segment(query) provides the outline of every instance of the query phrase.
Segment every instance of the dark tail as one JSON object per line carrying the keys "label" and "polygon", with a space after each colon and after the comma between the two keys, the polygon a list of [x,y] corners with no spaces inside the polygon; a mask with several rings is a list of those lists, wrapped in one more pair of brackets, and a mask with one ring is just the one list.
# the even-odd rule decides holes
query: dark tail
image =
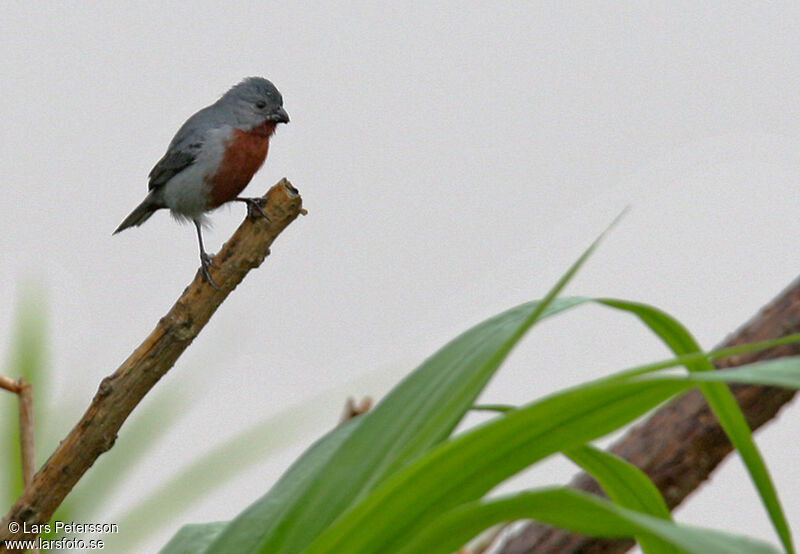
{"label": "dark tail", "polygon": [[131,212],[113,233],[116,234],[127,228],[134,226],[138,226],[144,223],[154,212],[163,207],[153,199],[151,195],[148,195],[142,203]]}

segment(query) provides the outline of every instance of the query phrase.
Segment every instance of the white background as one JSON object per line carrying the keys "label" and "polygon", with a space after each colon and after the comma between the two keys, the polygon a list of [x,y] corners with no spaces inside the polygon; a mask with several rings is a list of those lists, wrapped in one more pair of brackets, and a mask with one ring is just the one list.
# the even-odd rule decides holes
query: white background
{"label": "white background", "polygon": [[[316,394],[313,432],[182,514],[182,523],[229,519],[261,494],[308,442],[334,424],[347,394],[378,396],[430,353],[467,327],[510,306],[540,296],[625,205],[632,209],[568,290],[572,294],[616,296],[651,302],[682,319],[706,348],[714,346],[798,275],[800,144],[800,11],[798,5],[730,2],[604,3],[516,2],[348,3],[322,10],[317,3],[123,3],[6,5],[0,23],[0,172],[4,213],[0,221],[0,337],[9,337],[15,302],[25,283],[41,283],[49,306],[53,381],[47,403],[61,415],[49,424],[63,437],[88,404],[100,380],[123,361],[193,277],[198,265],[194,231],[160,212],[143,227],[112,237],[111,232],[146,193],[146,176],[182,122],[246,75],[264,75],[280,88],[293,121],[274,136],[268,159],[247,190],[257,196],[285,175],[300,189],[309,215],[293,223],[277,241],[265,265],[248,276],[159,386],[179,388],[189,401],[184,415],[123,483],[107,512],[109,520],[212,445]],[[491,402],[518,403],[625,366],[663,358],[668,353],[631,318],[597,308],[585,308],[542,325],[514,353],[482,398]],[[776,540],[738,460],[732,459],[678,513],[678,519]],[[794,528],[800,525],[796,407],[757,435]],[[216,211],[205,244],[214,252],[242,220],[243,206]],[[567,464],[551,464],[518,480],[525,485],[562,482],[574,471]],[[177,523],[155,534],[144,551],[154,551],[177,530]],[[55,445],[39,443],[44,457]]]}

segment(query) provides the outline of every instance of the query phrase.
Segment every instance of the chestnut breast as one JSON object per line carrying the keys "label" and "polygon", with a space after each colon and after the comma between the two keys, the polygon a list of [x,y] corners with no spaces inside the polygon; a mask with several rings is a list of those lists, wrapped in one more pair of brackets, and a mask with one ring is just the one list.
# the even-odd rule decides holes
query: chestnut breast
{"label": "chestnut breast", "polygon": [[210,192],[207,204],[207,209],[212,209],[234,199],[241,193],[264,162],[268,151],[270,137],[275,131],[275,122],[267,122],[249,131],[234,129],[219,167],[213,175],[207,178],[207,182],[210,186]]}

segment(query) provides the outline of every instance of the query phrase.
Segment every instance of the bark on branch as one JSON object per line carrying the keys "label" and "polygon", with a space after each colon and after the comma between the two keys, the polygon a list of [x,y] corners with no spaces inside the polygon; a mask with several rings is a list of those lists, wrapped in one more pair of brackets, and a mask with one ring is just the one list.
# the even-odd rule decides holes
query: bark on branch
{"label": "bark on branch", "polygon": [[171,367],[202,329],[219,306],[250,270],[261,265],[273,241],[303,211],[302,201],[296,189],[285,179],[268,191],[264,198],[269,222],[261,218],[245,220],[214,259],[213,279],[220,286],[217,291],[202,280],[199,273],[170,310],[158,323],[153,331],[114,373],[103,380],[87,411],[39,471],[0,523],[0,552],[7,552],[4,539],[32,539],[36,535],[22,532],[10,533],[8,523],[12,521],[28,525],[48,522],[53,513],[80,478],[99,456],[113,445],[120,427],[131,412],[153,386]]}
{"label": "bark on branch", "polygon": [[[644,423],[632,429],[610,448],[611,452],[630,461],[647,473],[663,494],[671,510],[707,479],[720,462],[732,451],[732,446],[699,391],[694,390],[674,400],[656,412]],[[626,552],[634,545],[633,541],[590,538],[534,523],[530,524],[503,545],[501,554],[538,554],[619,553]],[[780,294],[757,315],[721,344],[726,347],[758,341],[774,339],[800,331],[800,280],[797,280]],[[752,429],[757,429],[777,415],[780,409],[794,397],[796,391],[771,387],[733,386],[732,390]],[[716,363],[716,368],[728,368],[768,359],[800,354],[800,345],[795,343],[770,350],[727,358]],[[599,485],[584,472],[570,482],[571,487],[601,495]]]}

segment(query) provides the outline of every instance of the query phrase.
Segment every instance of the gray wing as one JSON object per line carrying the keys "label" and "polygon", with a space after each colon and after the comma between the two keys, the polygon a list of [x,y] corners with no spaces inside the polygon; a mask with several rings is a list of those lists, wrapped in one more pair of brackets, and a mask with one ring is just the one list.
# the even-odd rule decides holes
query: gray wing
{"label": "gray wing", "polygon": [[175,135],[170,144],[166,153],[153,168],[149,174],[149,189],[151,190],[162,186],[173,177],[194,163],[198,153],[203,148],[208,131],[222,123],[221,119],[225,114],[215,104],[198,112],[188,119]]}
{"label": "gray wing", "polygon": [[168,151],[162,158],[153,168],[149,174],[149,190],[162,186],[174,176],[193,163],[196,157],[195,153],[190,151]]}

